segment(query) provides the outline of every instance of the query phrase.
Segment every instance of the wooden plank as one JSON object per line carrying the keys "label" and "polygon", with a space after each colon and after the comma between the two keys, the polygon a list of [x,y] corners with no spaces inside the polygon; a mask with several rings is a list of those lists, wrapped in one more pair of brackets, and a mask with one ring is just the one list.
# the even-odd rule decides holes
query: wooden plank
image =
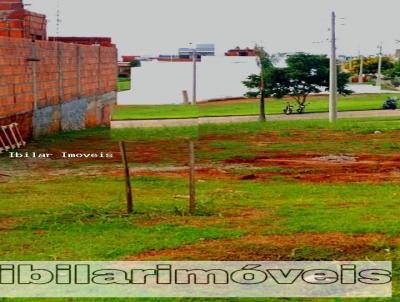
{"label": "wooden plank", "polygon": [[2,153],[4,151],[8,151],[9,148],[5,143],[2,137],[1,136],[0,134],[0,142],[1,146],[0,149],[0,153]]}
{"label": "wooden plank", "polygon": [[13,138],[16,146],[18,148],[22,147],[22,145],[17,138],[13,130],[14,126],[14,124],[10,124],[8,127],[10,133],[12,138]]}
{"label": "wooden plank", "polygon": [[17,147],[14,144],[13,145],[8,135],[6,130],[8,126],[1,126],[2,131],[7,142],[10,148],[10,149],[14,149]]}
{"label": "wooden plank", "polygon": [[23,145],[21,146],[26,146],[26,143],[23,138],[21,134],[19,129],[19,125],[16,123],[14,123],[14,127],[16,130],[16,132],[21,144]]}

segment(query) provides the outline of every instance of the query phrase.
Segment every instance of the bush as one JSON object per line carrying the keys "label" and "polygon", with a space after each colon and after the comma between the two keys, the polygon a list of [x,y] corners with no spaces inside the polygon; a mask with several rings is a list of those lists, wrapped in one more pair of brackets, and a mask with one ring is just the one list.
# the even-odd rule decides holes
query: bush
{"label": "bush", "polygon": [[141,61],[137,60],[135,60],[131,62],[130,65],[132,68],[139,67],[141,67]]}

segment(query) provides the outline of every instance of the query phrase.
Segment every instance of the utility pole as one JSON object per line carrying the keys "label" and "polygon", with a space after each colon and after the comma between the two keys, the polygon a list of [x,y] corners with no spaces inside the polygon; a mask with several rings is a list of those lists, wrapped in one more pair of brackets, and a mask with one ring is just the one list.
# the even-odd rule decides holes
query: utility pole
{"label": "utility pole", "polygon": [[193,105],[195,105],[197,104],[197,52],[195,47],[193,47],[193,52],[192,50],[193,56],[193,101],[192,99]]}
{"label": "utility pole", "polygon": [[378,86],[381,91],[382,79],[382,61],[383,51],[383,47],[382,42],[378,47],[379,51],[378,58],[379,56],[378,67],[378,73],[376,82],[376,86]]}
{"label": "utility pole", "polygon": [[255,49],[257,60],[257,64],[260,68],[260,88],[259,86],[260,92],[260,101],[259,121],[261,122],[265,122],[266,120],[265,105],[265,76],[264,72],[263,59],[264,59],[266,54],[263,47],[261,46],[259,47],[256,43],[255,48]]}
{"label": "utility pole", "polygon": [[359,56],[360,58],[360,65],[359,80],[358,82],[361,83],[365,82],[364,81],[363,67],[364,63],[364,59],[363,55],[360,54]]}
{"label": "utility pole", "polygon": [[331,123],[336,122],[337,118],[337,71],[336,48],[336,17],[335,12],[332,12],[331,19],[332,17],[331,24],[331,48],[330,71],[330,86],[329,109],[329,119]]}

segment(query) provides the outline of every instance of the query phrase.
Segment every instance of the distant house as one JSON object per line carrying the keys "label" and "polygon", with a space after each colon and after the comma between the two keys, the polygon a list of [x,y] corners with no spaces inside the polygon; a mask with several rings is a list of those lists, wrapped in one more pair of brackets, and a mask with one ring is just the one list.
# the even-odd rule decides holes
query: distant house
{"label": "distant house", "polygon": [[[198,58],[200,58],[203,56],[215,56],[215,45],[213,44],[197,44],[195,50]],[[193,56],[193,49],[191,48],[179,48],[178,52],[180,58],[192,58]]]}
{"label": "distant house", "polygon": [[134,61],[140,58],[138,57],[140,56],[124,55],[126,56],[122,56],[123,63],[124,62],[129,62],[129,63]]}
{"label": "distant house", "polygon": [[[191,52],[189,56],[184,56],[180,57],[179,55],[161,55],[157,58],[156,59],[161,62],[192,62],[193,60]],[[197,61],[201,61],[201,59],[198,55],[197,57]]]}
{"label": "distant house", "polygon": [[215,56],[215,45],[213,44],[199,44],[197,45],[196,46],[196,52],[201,56]]}
{"label": "distant house", "polygon": [[180,58],[189,58],[193,56],[193,49],[189,48],[179,48],[178,53]]}
{"label": "distant house", "polygon": [[234,48],[236,49],[231,49],[226,52],[225,55],[226,56],[256,56],[256,53],[254,49],[246,48],[247,49],[242,49],[239,47]]}
{"label": "distant house", "polygon": [[129,62],[118,62],[118,76],[121,77],[131,78],[131,63]]}

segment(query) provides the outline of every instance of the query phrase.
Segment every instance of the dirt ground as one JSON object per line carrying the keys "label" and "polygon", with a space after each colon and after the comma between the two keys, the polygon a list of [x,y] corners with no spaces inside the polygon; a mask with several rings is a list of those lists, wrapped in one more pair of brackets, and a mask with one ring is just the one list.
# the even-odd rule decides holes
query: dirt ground
{"label": "dirt ground", "polygon": [[[397,133],[387,133],[379,135],[371,134],[348,134],[341,132],[322,130],[316,134],[308,131],[294,131],[288,136],[283,136],[277,131],[271,131],[267,133],[251,135],[244,139],[233,135],[202,135],[196,143],[197,158],[196,163],[197,179],[206,179],[223,178],[247,181],[265,181],[278,176],[293,180],[312,183],[335,182],[369,182],[400,181],[400,154],[396,149],[385,152],[371,148],[374,142],[376,146],[385,143],[400,143],[400,138]],[[56,175],[69,174],[70,170],[81,169],[79,175],[94,176],[101,175],[122,176],[121,159],[118,143],[109,139],[89,138],[90,139],[75,140],[65,145],[45,149],[56,156],[49,161],[30,159],[28,166],[43,174]],[[132,170],[136,175],[146,176],[187,177],[187,166],[189,158],[186,141],[166,141],[128,143],[127,148]],[[61,151],[76,152],[97,152],[104,150],[113,154],[113,158],[90,160],[91,165],[85,166],[89,161],[85,159],[61,160]],[[211,145],[217,141],[233,141],[242,143],[244,150],[251,150],[252,156],[241,157],[241,150],[229,149]],[[352,141],[357,141],[360,145],[357,150],[348,149],[346,153],[335,150],[335,144],[341,144],[345,150]],[[7,181],[7,176],[18,172],[11,168],[0,171],[4,176],[0,175],[0,181]],[[213,155],[227,150],[232,153],[230,157],[222,159],[214,159]],[[290,145],[303,144],[300,149],[285,150],[285,146]],[[322,147],[308,149],[307,145],[316,145],[317,141]],[[31,145],[31,150],[37,150],[37,145]],[[324,147],[326,142],[332,145]],[[53,169],[56,164],[58,169]]]}
{"label": "dirt ground", "polygon": [[[189,259],[204,260],[227,261],[246,261],[250,260],[257,261],[280,261],[293,260],[297,256],[300,258],[304,256],[303,252],[310,252],[314,250],[313,260],[348,260],[349,255],[356,257],[364,256],[370,252],[375,250],[379,250],[383,243],[390,245],[398,244],[400,238],[388,239],[383,235],[379,234],[351,235],[347,235],[339,233],[319,234],[309,234],[281,235],[274,235],[268,236],[252,235],[233,240],[223,240],[211,241],[182,247],[178,249],[171,249],[160,251],[151,251],[127,258],[127,260],[158,260],[162,259],[175,260]],[[340,255],[335,259],[330,258],[331,254]]]}
{"label": "dirt ground", "polygon": [[[197,180],[220,179],[248,182],[264,182],[279,177],[287,180],[308,183],[363,183],[400,182],[400,154],[396,148],[384,150],[377,149],[373,146],[400,143],[400,137],[397,132],[359,134],[322,130],[318,131],[293,131],[287,136],[278,131],[271,131],[240,137],[233,135],[202,135],[196,143],[197,160],[196,175]],[[236,239],[206,241],[173,249],[145,252],[138,255],[126,257],[128,260],[183,259],[210,260],[288,260],[308,258],[317,260],[328,259],[343,260],[350,256],[368,259],[370,252],[382,252],[382,247],[389,247],[400,244],[400,238],[374,233],[355,235],[339,233],[329,233],[273,235],[265,235],[265,224],[262,229],[255,223],[261,217],[269,217],[269,213],[264,210],[249,208],[224,213],[222,217],[194,217],[190,219],[167,217],[166,223],[199,227],[222,224],[236,228],[245,222],[252,234]],[[51,160],[29,160],[22,170],[15,169],[12,165],[3,169],[0,174],[15,174],[26,175],[26,167],[32,175],[40,175],[43,179],[73,174],[86,177],[109,176],[123,177],[118,143],[107,138],[75,139],[59,146],[51,146],[45,150],[56,154],[63,151],[82,152],[106,150],[115,156],[111,159],[99,159],[89,164],[87,159],[61,160],[59,156]],[[155,176],[188,179],[188,153],[186,141],[165,141],[149,142],[137,142],[128,145],[128,153],[132,171],[134,176]],[[18,221],[9,217],[0,224],[0,231],[11,229]],[[140,223],[144,226],[162,223],[162,219],[158,217],[154,220],[146,218]],[[215,142],[233,142],[240,144],[236,146],[217,146]],[[228,156],[222,159],[217,156],[219,152],[229,152]],[[358,143],[350,149],[346,152],[341,151],[354,142]],[[243,150],[249,150],[251,156],[241,156]],[[7,176],[0,175],[0,181],[7,181]],[[31,150],[36,150],[39,145],[31,145]],[[285,148],[297,144],[298,148]],[[337,206],[347,207],[338,202]]]}

